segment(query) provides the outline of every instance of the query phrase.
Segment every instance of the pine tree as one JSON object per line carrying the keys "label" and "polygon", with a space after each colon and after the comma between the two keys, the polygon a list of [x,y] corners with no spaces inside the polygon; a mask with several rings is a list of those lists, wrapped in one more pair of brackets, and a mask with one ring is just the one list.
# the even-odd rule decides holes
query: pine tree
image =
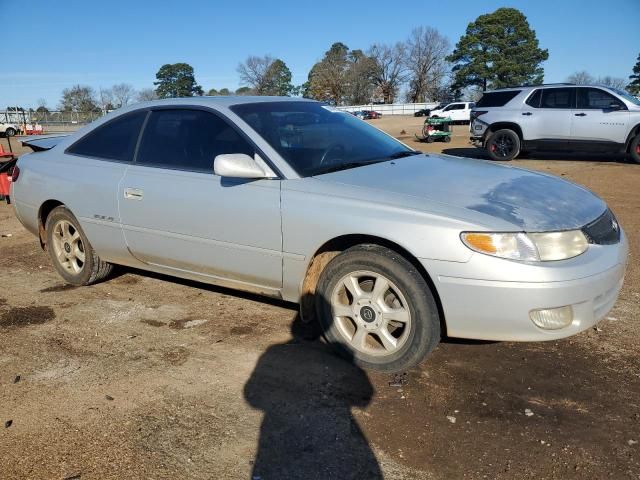
{"label": "pine tree", "polygon": [[633,74],[628,77],[631,81],[627,86],[627,90],[633,95],[640,96],[640,53],[637,58],[637,62],[633,68]]}

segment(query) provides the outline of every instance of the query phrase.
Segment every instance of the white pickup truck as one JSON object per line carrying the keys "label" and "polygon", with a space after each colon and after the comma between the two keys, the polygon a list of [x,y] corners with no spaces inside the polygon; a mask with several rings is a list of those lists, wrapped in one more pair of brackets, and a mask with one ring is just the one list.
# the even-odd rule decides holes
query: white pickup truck
{"label": "white pickup truck", "polygon": [[455,102],[447,105],[441,109],[433,110],[429,113],[431,118],[445,118],[449,117],[454,122],[470,122],[471,109],[476,105],[472,102]]}

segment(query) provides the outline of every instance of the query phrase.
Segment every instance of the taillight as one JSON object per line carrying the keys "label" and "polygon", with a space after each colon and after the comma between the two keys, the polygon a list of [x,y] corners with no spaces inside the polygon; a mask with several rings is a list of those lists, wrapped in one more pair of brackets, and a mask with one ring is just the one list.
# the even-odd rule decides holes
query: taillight
{"label": "taillight", "polygon": [[472,120],[473,120],[486,113],[488,112],[486,111],[482,111],[472,110],[470,115],[471,119]]}
{"label": "taillight", "polygon": [[11,172],[11,180],[12,182],[16,182],[19,176],[20,172],[20,170],[16,164],[12,169]]}

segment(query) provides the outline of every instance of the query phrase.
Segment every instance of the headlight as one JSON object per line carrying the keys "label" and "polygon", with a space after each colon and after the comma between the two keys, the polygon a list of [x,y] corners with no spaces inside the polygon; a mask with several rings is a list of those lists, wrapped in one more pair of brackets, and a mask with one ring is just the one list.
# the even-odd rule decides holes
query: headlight
{"label": "headlight", "polygon": [[579,230],[542,233],[500,233],[478,232],[465,232],[461,233],[461,239],[468,248],[477,252],[507,259],[523,261],[549,261],[569,259],[584,253],[588,247],[588,242],[584,234]]}

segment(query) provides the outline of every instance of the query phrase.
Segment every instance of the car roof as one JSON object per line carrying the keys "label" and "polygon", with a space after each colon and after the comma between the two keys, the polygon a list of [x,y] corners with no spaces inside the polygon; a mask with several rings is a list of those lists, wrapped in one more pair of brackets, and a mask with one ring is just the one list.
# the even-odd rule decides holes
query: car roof
{"label": "car roof", "polygon": [[193,105],[230,107],[235,105],[271,102],[313,102],[318,103],[314,100],[297,97],[271,96],[195,96],[193,97],[186,97],[162,99],[138,103],[134,105],[136,108],[145,107],[176,105]]}

